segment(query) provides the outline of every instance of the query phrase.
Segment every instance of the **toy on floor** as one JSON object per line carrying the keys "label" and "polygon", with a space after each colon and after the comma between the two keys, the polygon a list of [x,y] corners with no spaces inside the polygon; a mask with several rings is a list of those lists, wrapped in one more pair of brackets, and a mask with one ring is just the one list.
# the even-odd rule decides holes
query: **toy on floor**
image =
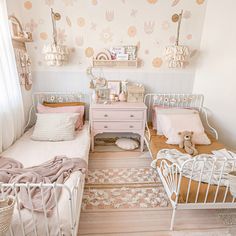
{"label": "toy on floor", "polygon": [[190,131],[185,131],[181,132],[178,132],[179,137],[180,135],[180,140],[179,147],[183,149],[185,149],[185,151],[189,154],[194,156],[198,154],[198,152],[193,141],[192,140],[192,139],[194,132]]}

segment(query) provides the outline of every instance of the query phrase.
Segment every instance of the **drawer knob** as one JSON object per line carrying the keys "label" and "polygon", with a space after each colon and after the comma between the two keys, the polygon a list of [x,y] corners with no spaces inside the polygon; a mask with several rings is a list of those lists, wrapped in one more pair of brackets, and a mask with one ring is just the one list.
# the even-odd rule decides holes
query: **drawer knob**
{"label": "drawer knob", "polygon": [[130,125],[129,128],[133,128],[133,125]]}
{"label": "drawer knob", "polygon": [[108,126],[104,126],[104,128],[108,128]]}
{"label": "drawer knob", "polygon": [[106,114],[104,114],[104,117],[108,117],[108,115]]}
{"label": "drawer knob", "polygon": [[134,117],[135,116],[131,114],[130,117]]}

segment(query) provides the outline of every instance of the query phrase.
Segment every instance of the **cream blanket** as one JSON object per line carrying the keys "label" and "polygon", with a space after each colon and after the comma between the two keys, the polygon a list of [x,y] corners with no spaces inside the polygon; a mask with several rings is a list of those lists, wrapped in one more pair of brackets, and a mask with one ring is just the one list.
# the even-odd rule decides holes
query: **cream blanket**
{"label": "cream blanket", "polygon": [[[80,171],[85,173],[87,169],[87,164],[85,160],[78,158],[69,158],[62,156],[57,156],[51,160],[40,165],[27,168],[23,168],[22,164],[10,158],[0,157],[0,182],[7,183],[52,183],[63,184],[69,177],[72,172],[76,171]],[[43,212],[43,202],[49,216],[56,204],[55,197],[59,198],[61,192],[61,188],[56,188],[56,194],[51,187],[46,188],[42,188],[43,198],[42,197],[41,189],[37,187],[29,189],[29,192],[26,187],[22,187],[17,190],[20,201],[21,206],[28,209],[32,209],[38,212]],[[4,194],[9,194],[14,195],[14,192],[11,187],[4,189]]]}
{"label": "cream blanket", "polygon": [[[225,149],[218,150],[212,151],[212,155],[208,154],[201,154],[194,157],[187,154],[184,154],[175,149],[161,149],[157,155],[157,159],[152,161],[151,166],[156,169],[158,159],[159,160],[162,159],[168,160],[169,162],[177,164],[181,168],[183,172],[183,176],[190,178],[196,181],[201,181],[206,183],[219,185],[222,186],[228,186],[228,179],[227,174],[233,169],[234,161],[236,169],[236,154],[232,152]],[[222,172],[222,176],[220,181],[221,172]],[[203,169],[202,176],[200,176],[202,171]],[[211,177],[211,175],[213,169],[213,173]],[[184,162],[186,164],[183,166]],[[196,162],[193,161],[196,160]]]}

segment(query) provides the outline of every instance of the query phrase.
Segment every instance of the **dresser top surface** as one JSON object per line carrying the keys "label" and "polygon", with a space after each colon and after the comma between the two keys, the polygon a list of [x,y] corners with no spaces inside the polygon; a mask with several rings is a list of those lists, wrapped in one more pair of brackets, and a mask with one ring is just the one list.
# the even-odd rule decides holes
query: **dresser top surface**
{"label": "dresser top surface", "polygon": [[90,106],[90,108],[97,109],[145,109],[147,108],[145,104],[143,103],[137,103],[121,102],[115,102],[110,104],[106,104],[92,103]]}

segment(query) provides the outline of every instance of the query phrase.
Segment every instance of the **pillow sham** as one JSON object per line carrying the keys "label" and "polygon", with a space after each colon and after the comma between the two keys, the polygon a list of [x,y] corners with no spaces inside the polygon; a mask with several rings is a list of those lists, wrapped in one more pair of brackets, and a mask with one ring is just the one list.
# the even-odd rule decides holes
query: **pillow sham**
{"label": "pillow sham", "polygon": [[199,114],[195,114],[161,114],[157,115],[159,116],[160,123],[163,133],[168,139],[166,143],[169,144],[179,144],[180,140],[180,138],[178,134],[178,132],[187,131],[192,131],[194,132],[193,137],[193,142],[196,144],[208,145],[212,143],[211,142],[205,133],[204,130]]}
{"label": "pillow sham", "polygon": [[39,103],[37,106],[37,109],[38,113],[79,113],[78,119],[75,126],[76,129],[82,129],[83,125],[84,107],[85,106],[66,106],[52,107],[43,105]]}
{"label": "pillow sham", "polygon": [[153,109],[154,109],[153,114],[153,129],[157,130],[157,135],[163,135],[163,133],[159,118],[158,119],[158,115],[163,114],[198,114],[198,111],[193,109],[187,108],[182,108],[168,107],[154,106]]}
{"label": "pillow sham", "polygon": [[74,138],[75,129],[75,125],[79,115],[78,113],[42,113],[44,114],[37,113],[37,119],[32,136],[31,137],[32,140],[43,141],[64,141],[73,140]]}

